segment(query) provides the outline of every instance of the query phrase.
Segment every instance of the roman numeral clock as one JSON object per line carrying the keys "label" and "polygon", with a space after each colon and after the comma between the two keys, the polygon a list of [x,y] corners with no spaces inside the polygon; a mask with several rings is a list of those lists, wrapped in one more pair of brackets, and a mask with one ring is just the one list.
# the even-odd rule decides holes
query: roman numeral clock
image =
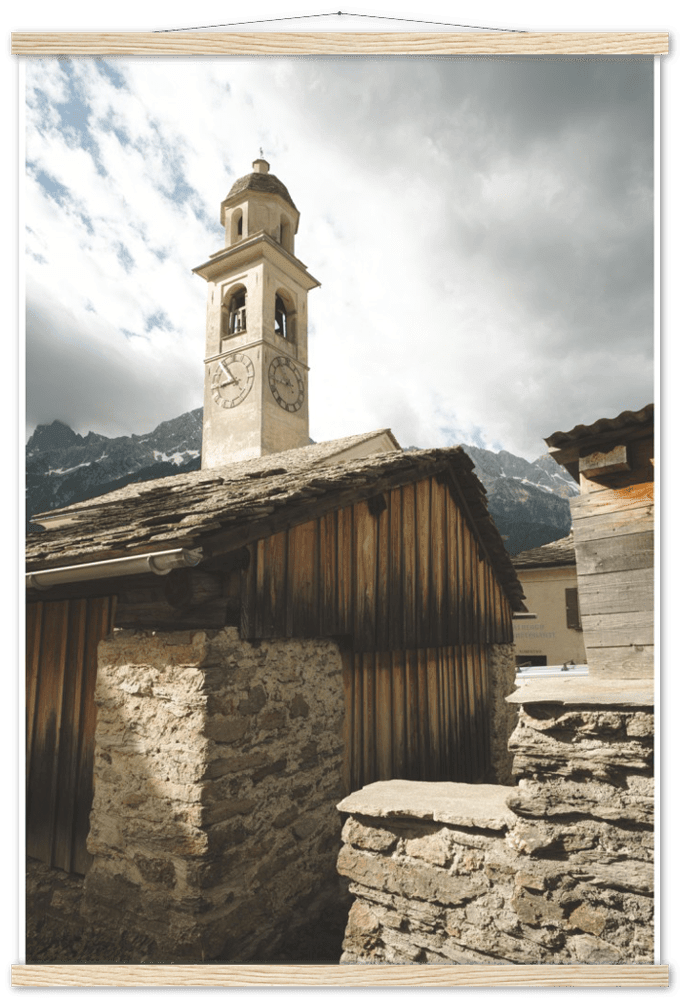
{"label": "roman numeral clock", "polygon": [[252,173],[236,181],[221,206],[221,222],[225,229],[225,248],[211,255],[206,262],[193,270],[208,283],[202,461],[202,468],[215,467],[309,444],[307,338],[307,293],[320,284],[294,254],[294,239],[300,216],[285,185],[269,172],[269,163],[261,159],[254,161]]}

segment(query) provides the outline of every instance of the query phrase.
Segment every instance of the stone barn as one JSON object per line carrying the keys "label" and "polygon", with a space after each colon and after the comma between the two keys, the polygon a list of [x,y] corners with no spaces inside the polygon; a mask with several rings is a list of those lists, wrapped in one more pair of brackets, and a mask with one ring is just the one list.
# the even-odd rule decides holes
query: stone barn
{"label": "stone barn", "polygon": [[[511,772],[507,748],[511,710],[503,698],[513,687],[512,616],[523,609],[521,589],[467,455],[459,448],[404,452],[396,450],[341,460],[381,439],[382,431],[136,485],[39,517],[45,530],[27,538],[28,736],[27,854],[42,866],[36,876],[45,915],[50,911],[48,867],[72,873],[85,937],[93,946],[80,960],[181,961],[266,959],[278,954],[298,927],[335,907],[343,920],[343,902],[335,869],[341,825],[335,805],[344,794],[379,779],[505,781]],[[29,961],[49,931],[47,918],[35,922]]]}

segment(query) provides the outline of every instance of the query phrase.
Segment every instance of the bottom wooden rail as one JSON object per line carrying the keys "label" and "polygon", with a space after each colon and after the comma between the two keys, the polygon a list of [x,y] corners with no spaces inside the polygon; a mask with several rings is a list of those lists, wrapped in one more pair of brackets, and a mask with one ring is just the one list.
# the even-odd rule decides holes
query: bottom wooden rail
{"label": "bottom wooden rail", "polygon": [[292,965],[271,966],[257,965],[13,965],[11,985],[30,987],[262,987],[279,986],[302,987],[381,987],[385,986],[412,987],[668,987],[668,965],[571,965],[549,966],[522,965],[476,966],[413,966],[359,965],[336,966]]}

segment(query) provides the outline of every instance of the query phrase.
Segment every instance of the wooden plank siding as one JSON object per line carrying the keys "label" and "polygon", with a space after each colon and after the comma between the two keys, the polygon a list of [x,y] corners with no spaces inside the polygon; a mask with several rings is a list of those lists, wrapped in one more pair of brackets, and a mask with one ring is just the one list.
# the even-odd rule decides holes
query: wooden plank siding
{"label": "wooden plank siding", "polygon": [[356,652],[513,642],[511,608],[467,516],[454,499],[447,484],[433,477],[392,489],[385,497],[385,506],[361,501],[251,544],[251,559],[243,577],[243,637],[249,639],[284,637],[351,636]]}
{"label": "wooden plank siding", "polygon": [[486,650],[490,644],[512,642],[512,611],[460,499],[454,496],[447,479],[435,476],[391,489],[380,499],[358,502],[252,544],[250,564],[244,571],[244,638],[301,637],[351,637],[345,654],[346,742],[345,782],[349,791],[375,780],[391,779],[484,781],[490,777],[489,734],[490,693]]}
{"label": "wooden plank siding", "polygon": [[475,646],[434,648],[350,653],[346,671],[347,709],[347,755],[346,770],[349,787],[355,789],[374,781],[395,779],[479,782],[487,778],[490,764],[488,730],[490,692],[487,680],[486,651]]}
{"label": "wooden plank siding", "polygon": [[596,676],[642,677],[653,674],[654,652],[654,561],[653,440],[631,441],[627,447],[628,461],[632,468],[599,481],[581,477],[581,495],[571,500],[581,618],[587,659],[591,672]]}
{"label": "wooden plank siding", "polygon": [[95,722],[94,692],[97,666],[97,645],[113,624],[115,597],[100,597],[30,603],[27,607],[27,742],[26,845],[29,856],[66,871],[85,874],[91,859],[85,848],[92,797],[92,774]]}

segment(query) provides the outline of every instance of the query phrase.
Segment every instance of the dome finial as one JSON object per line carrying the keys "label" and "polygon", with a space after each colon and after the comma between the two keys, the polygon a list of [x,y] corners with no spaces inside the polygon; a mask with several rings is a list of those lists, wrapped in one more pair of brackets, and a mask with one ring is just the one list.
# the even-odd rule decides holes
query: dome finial
{"label": "dome finial", "polygon": [[263,157],[263,151],[262,146],[259,151],[260,155],[259,158],[253,161],[252,165],[254,172],[262,174],[267,174],[269,171],[269,164]]}

